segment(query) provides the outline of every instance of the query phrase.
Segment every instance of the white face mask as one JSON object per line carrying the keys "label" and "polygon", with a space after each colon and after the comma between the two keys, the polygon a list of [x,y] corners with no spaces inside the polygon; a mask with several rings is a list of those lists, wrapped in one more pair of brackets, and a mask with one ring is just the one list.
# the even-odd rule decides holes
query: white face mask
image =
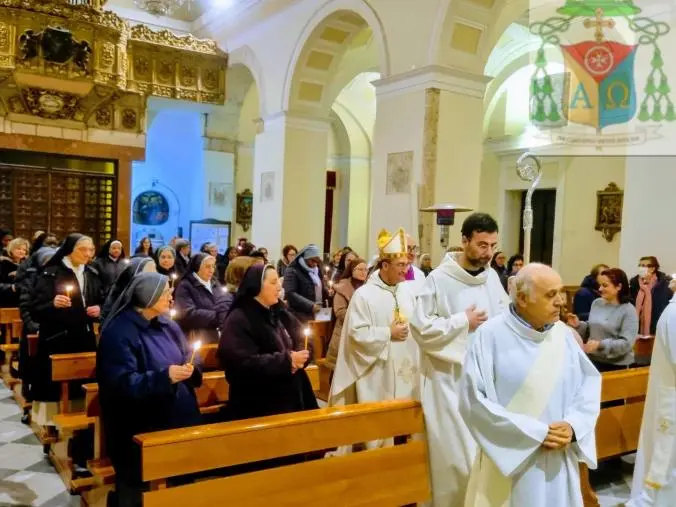
{"label": "white face mask", "polygon": [[648,274],[648,269],[650,268],[643,266],[639,266],[638,269],[638,275],[642,277],[646,277]]}

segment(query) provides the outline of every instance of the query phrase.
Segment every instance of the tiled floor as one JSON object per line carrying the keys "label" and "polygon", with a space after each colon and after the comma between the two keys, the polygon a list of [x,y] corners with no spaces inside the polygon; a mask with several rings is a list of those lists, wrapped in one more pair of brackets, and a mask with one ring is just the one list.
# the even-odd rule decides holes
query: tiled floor
{"label": "tiled floor", "polygon": [[[66,490],[60,478],[43,454],[42,447],[30,428],[20,423],[21,414],[20,410],[12,398],[9,390],[0,382],[0,507],[11,506],[72,507],[80,506],[79,497],[70,495]],[[614,463],[591,476],[591,480],[597,491],[601,507],[615,507],[620,506],[629,499],[631,476],[626,474],[626,467],[618,463]],[[326,406],[322,401],[319,406]]]}
{"label": "tiled floor", "polygon": [[30,428],[20,423],[21,414],[19,408],[11,396],[11,392],[0,383],[0,506],[76,507],[80,505],[79,496],[72,496],[66,490],[62,481],[51,465],[44,456],[42,447]]}

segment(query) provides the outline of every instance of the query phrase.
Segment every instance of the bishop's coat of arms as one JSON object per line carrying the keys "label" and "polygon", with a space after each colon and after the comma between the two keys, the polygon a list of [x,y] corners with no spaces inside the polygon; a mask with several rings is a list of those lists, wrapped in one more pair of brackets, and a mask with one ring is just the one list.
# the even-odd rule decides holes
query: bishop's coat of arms
{"label": "bishop's coat of arms", "polygon": [[[568,0],[564,6],[556,9],[556,15],[530,23],[530,31],[541,38],[542,42],[535,59],[535,71],[531,81],[531,121],[535,126],[544,127],[565,124],[576,124],[595,128],[598,137],[609,126],[628,123],[634,120],[648,124],[673,122],[676,118],[666,66],[676,67],[676,61],[665,61],[658,43],[660,39],[669,33],[670,27],[666,22],[653,20],[641,15],[641,9],[630,0]],[[560,48],[565,66],[565,76],[563,90],[556,91],[552,78],[547,71],[548,64],[545,49],[552,45]],[[651,51],[650,68],[644,83],[635,83],[635,63],[638,51]],[[571,43],[569,33],[573,25],[588,32],[589,39]],[[632,40],[610,40],[618,22],[626,32],[633,35]]]}

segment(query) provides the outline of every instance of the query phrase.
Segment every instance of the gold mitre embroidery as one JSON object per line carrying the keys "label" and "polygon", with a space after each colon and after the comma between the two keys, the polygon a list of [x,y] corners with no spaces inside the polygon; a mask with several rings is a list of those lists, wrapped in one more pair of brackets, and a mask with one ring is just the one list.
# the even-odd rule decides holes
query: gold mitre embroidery
{"label": "gold mitre embroidery", "polygon": [[407,256],[407,243],[406,234],[403,228],[399,228],[393,235],[383,228],[378,235],[378,247],[380,259],[392,259]]}

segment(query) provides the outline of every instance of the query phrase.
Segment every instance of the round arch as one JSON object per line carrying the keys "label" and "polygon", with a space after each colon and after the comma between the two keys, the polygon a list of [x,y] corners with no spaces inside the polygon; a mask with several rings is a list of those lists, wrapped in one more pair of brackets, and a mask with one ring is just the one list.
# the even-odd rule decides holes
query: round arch
{"label": "round arch", "polygon": [[[236,72],[238,77],[243,76],[247,70],[251,78],[253,83],[258,88],[259,96],[259,109],[261,118],[267,116],[267,110],[265,102],[265,84],[263,72],[260,63],[253,50],[249,46],[244,45],[229,53],[229,64],[227,80],[230,81],[230,72]],[[226,87],[226,94],[228,92]]]}
{"label": "round arch", "polygon": [[[329,110],[324,99],[333,76],[336,72],[346,52],[360,43],[368,43],[367,38],[372,38],[378,53],[378,70],[384,77],[390,74],[390,67],[386,36],[381,22],[375,11],[363,0],[328,0],[318,9],[306,24],[297,41],[284,81],[281,109],[328,116]],[[369,70],[363,67],[360,71]]]}

